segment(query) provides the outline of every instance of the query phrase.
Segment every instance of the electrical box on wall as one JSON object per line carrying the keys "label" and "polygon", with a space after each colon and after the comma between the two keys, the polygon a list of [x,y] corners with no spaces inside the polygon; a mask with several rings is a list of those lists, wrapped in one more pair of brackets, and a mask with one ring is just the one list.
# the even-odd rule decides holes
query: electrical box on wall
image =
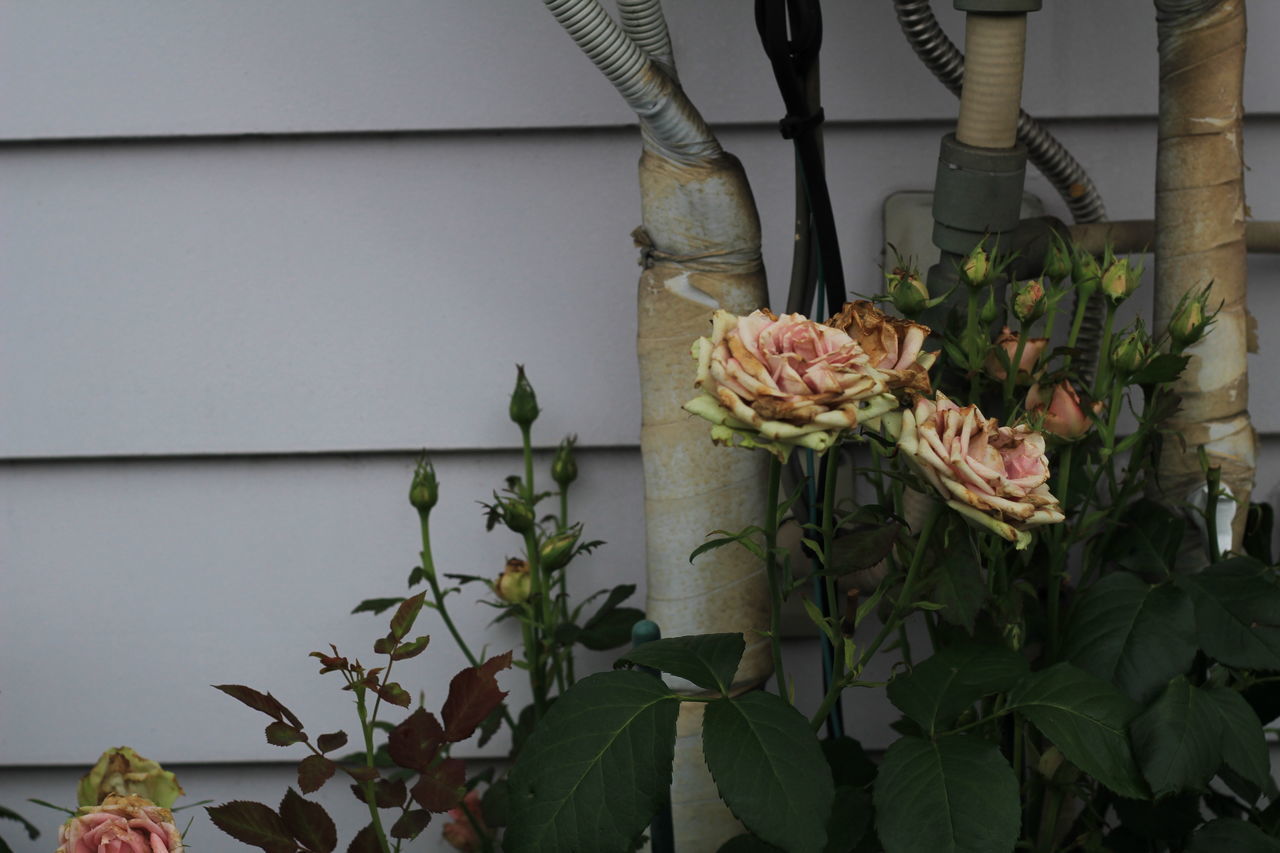
{"label": "electrical box on wall", "polygon": [[[884,246],[882,250],[882,261],[886,269],[891,269],[894,264],[894,250],[923,274],[938,261],[941,251],[931,242],[934,223],[932,211],[933,193],[926,191],[904,191],[888,195],[883,206]],[[1021,209],[1021,219],[1045,215],[1044,205],[1039,197],[1024,192]]]}

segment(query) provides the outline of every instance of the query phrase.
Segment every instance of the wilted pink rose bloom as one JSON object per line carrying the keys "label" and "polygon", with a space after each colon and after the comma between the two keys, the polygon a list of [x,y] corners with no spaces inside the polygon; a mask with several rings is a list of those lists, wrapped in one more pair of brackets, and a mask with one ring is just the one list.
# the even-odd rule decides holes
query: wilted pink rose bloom
{"label": "wilted pink rose bloom", "polygon": [[[484,848],[480,835],[462,807],[458,807],[448,811],[451,821],[443,826],[442,833],[444,838],[454,849],[468,853],[478,853]],[[474,820],[487,835],[488,830],[483,821],[480,793],[474,789],[465,795],[463,802]]]}
{"label": "wilted pink rose bloom", "polygon": [[931,390],[928,372],[937,354],[924,352],[923,348],[930,331],[927,326],[888,315],[878,309],[870,301],[858,300],[846,304],[827,324],[850,334],[869,358],[871,366],[885,374],[887,387],[894,391],[909,391],[916,394],[929,394]]}
{"label": "wilted pink rose bloom", "polygon": [[[1006,363],[1011,366],[1018,357],[1018,366],[1014,381],[1020,384],[1026,384],[1030,382],[1037,363],[1050,341],[1046,338],[1028,338],[1023,346],[1022,353],[1019,358],[1017,352],[1020,336],[1012,332],[1007,326],[1002,329],[986,359],[985,368],[987,374],[998,381],[1004,382],[1007,377]],[[1004,355],[1003,359],[998,355],[997,350]]]}
{"label": "wilted pink rose bloom", "polygon": [[711,338],[700,338],[693,348],[699,367],[695,384],[704,394],[684,406],[689,411],[722,426],[759,433],[775,453],[784,445],[800,444],[823,451],[839,433],[897,406],[888,390],[886,374],[872,366],[870,357],[848,333],[797,314],[777,316],[763,309],[741,318],[721,309],[714,314]]}
{"label": "wilted pink rose bloom", "polygon": [[[1093,421],[1083,409],[1079,396],[1069,381],[1064,380],[1053,387],[1051,396],[1046,405],[1046,390],[1039,385],[1033,385],[1029,390],[1024,406],[1033,420],[1040,419],[1040,427],[1043,431],[1069,441],[1080,438],[1091,428]],[[1104,403],[1097,401],[1092,406],[1094,413],[1100,413]]]}
{"label": "wilted pink rose bloom", "polygon": [[149,800],[135,795],[123,796],[107,796],[102,805],[82,807],[77,815],[69,819],[59,830],[59,846],[56,853],[182,853],[183,844],[169,810],[155,805]]}
{"label": "wilted pink rose bloom", "polygon": [[960,407],[939,392],[936,401],[920,398],[912,409],[904,410],[898,445],[904,456],[950,505],[970,519],[1023,548],[1030,542],[1029,527],[1061,522],[1065,518],[1058,501],[1048,490],[1050,474],[1043,437],[1025,425],[1000,426],[996,420],[985,418],[975,405]]}

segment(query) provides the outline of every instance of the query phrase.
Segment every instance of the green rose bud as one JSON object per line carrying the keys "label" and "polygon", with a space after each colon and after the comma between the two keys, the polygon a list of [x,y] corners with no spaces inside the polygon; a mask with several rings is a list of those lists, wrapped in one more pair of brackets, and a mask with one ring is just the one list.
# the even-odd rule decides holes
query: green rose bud
{"label": "green rose bud", "polygon": [[1081,296],[1086,299],[1094,294],[1099,286],[1101,275],[1101,269],[1098,261],[1094,255],[1082,249],[1077,248],[1073,256],[1072,277],[1074,283]]}
{"label": "green rose bud", "polygon": [[539,550],[539,564],[544,571],[554,571],[564,567],[569,561],[573,555],[579,536],[579,530],[571,530],[545,540]]}
{"label": "green rose bud", "polygon": [[550,474],[562,491],[577,479],[578,471],[573,451],[577,436],[567,436],[560,444],[552,463]]}
{"label": "green rose bud", "polygon": [[527,562],[516,558],[510,558],[494,585],[495,594],[502,600],[512,604],[521,604],[528,600],[531,594],[531,579]]}
{"label": "green rose bud", "polygon": [[1137,373],[1146,363],[1149,352],[1149,348],[1146,336],[1140,329],[1134,332],[1117,343],[1113,348],[1111,356],[1113,366],[1120,375],[1131,375]]}
{"label": "green rose bud", "polygon": [[1044,315],[1046,307],[1045,289],[1039,280],[1029,280],[1016,285],[1012,302],[1013,312],[1018,319],[1024,323],[1033,322]]}
{"label": "green rose bud", "polygon": [[522,501],[514,499],[499,499],[498,503],[503,521],[509,529],[518,534],[522,535],[532,530],[534,526],[534,515],[532,509]]}
{"label": "green rose bud", "polygon": [[988,298],[984,306],[980,309],[979,318],[980,322],[985,326],[989,326],[995,323],[1000,316],[1000,307],[997,303],[995,298],[994,287],[988,290]]}
{"label": "green rose bud", "polygon": [[511,397],[509,408],[509,415],[511,420],[522,428],[527,428],[536,420],[540,411],[538,407],[534,391],[525,374],[523,365],[517,365],[518,374],[516,385]]}
{"label": "green rose bud", "polygon": [[417,465],[411,484],[409,495],[409,502],[422,514],[428,514],[438,501],[438,484],[433,465],[424,453]]}
{"label": "green rose bud", "polygon": [[1052,239],[1050,248],[1046,256],[1044,268],[1044,275],[1054,283],[1060,282],[1073,272],[1072,253],[1063,239],[1055,232]]}
{"label": "green rose bud", "polygon": [[1117,305],[1129,297],[1139,286],[1142,272],[1142,266],[1135,267],[1126,259],[1116,259],[1101,276],[1101,291]]}
{"label": "green rose bud", "polygon": [[105,751],[91,770],[81,779],[77,788],[78,805],[82,807],[97,807],[110,795],[123,796],[133,795],[142,797],[163,808],[169,808],[178,797],[184,793],[173,773],[164,770],[158,762],[142,757],[129,747],[119,747]]}
{"label": "green rose bud", "polygon": [[914,271],[899,267],[886,276],[887,284],[886,290],[892,304],[906,317],[911,318],[916,316],[927,307],[929,293],[926,285]]}
{"label": "green rose bud", "polygon": [[1170,338],[1176,347],[1183,349],[1195,343],[1202,337],[1207,326],[1203,297],[1192,296],[1182,300],[1169,326]]}
{"label": "green rose bud", "polygon": [[991,261],[982,244],[978,244],[970,253],[961,264],[960,277],[965,283],[972,287],[980,287],[985,285],[991,273]]}

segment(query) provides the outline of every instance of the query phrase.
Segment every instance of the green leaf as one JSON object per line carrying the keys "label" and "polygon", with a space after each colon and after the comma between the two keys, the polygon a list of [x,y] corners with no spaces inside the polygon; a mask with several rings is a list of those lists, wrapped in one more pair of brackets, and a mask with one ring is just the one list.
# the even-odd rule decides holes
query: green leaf
{"label": "green leaf", "polygon": [[38,828],[19,814],[4,806],[0,806],[0,818],[6,819],[18,822],[24,829],[30,840],[34,840],[39,837],[40,833]]}
{"label": "green leaf", "polygon": [[945,552],[924,581],[923,592],[943,607],[939,614],[947,623],[964,628],[971,636],[975,630],[976,620],[987,595],[987,589],[979,564],[966,549],[953,549]]}
{"label": "green leaf", "polygon": [[1131,723],[1133,746],[1143,772],[1156,796],[1202,789],[1212,777],[1222,761],[1222,737],[1221,718],[1209,700],[1182,675],[1173,680],[1155,702]]}
{"label": "green leaf", "polygon": [[399,604],[405,600],[403,597],[388,597],[386,598],[379,598],[367,599],[360,602],[351,612],[353,614],[364,612],[370,612],[376,615],[381,613]]}
{"label": "green leaf", "polygon": [[645,617],[643,611],[635,608],[615,608],[602,617],[594,617],[577,636],[576,641],[586,648],[595,651],[606,651],[626,645],[630,642],[632,625]]}
{"label": "green leaf", "polygon": [[1184,518],[1158,501],[1143,499],[1126,506],[1119,519],[1120,535],[1111,536],[1109,546],[1103,557],[1105,561],[1115,562],[1131,571],[1167,574],[1179,548],[1186,526]]}
{"label": "green leaf", "polygon": [[314,853],[331,853],[337,846],[337,836],[335,824],[321,804],[306,800],[289,787],[280,805],[279,813],[288,829],[301,845]]}
{"label": "green leaf", "polygon": [[762,547],[750,537],[764,532],[762,528],[752,525],[735,534],[722,530],[713,531],[712,534],[723,534],[722,538],[717,539],[706,542],[696,548],[690,555],[689,560],[692,564],[697,557],[711,550],[733,544],[740,544],[758,558],[764,560],[764,553]]}
{"label": "green leaf", "polygon": [[871,825],[873,814],[872,798],[870,792],[848,787],[836,787],[832,811],[827,823],[828,840],[823,853],[851,853],[866,835]]}
{"label": "green leaf", "polygon": [[723,696],[727,693],[745,648],[745,642],[741,633],[687,636],[659,639],[636,647],[618,658],[618,663],[628,663],[648,667],[683,678],[706,690],[718,690]]}
{"label": "green leaf", "polygon": [[861,525],[850,532],[837,536],[832,544],[831,565],[818,574],[839,576],[874,567],[890,553],[902,529],[902,524],[891,521],[885,524]]}
{"label": "green leaf", "polygon": [[899,738],[886,752],[873,789],[877,831],[886,853],[1004,853],[1013,849],[1020,829],[1020,808],[1017,777],[994,743],[958,734],[932,741],[914,737]]}
{"label": "green leaf", "polygon": [[1146,786],[1130,749],[1127,727],[1139,710],[1139,706],[1108,683],[1067,663],[1061,663],[1026,678],[1009,692],[1005,709],[1018,711],[1031,720],[1042,733],[1061,750],[1068,760],[1123,797],[1146,798]]}
{"label": "green leaf", "polygon": [[322,756],[313,754],[307,756],[299,762],[297,771],[299,787],[303,793],[311,793],[322,787],[327,780],[333,776],[336,770],[336,764],[331,760]]}
{"label": "green leaf", "polygon": [[278,746],[288,746],[300,742],[304,742],[308,739],[306,734],[302,731],[285,723],[276,721],[269,724],[265,730],[266,739],[270,744]]}
{"label": "green leaf", "polygon": [[1237,818],[1220,818],[1206,824],[1192,836],[1190,843],[1186,849],[1186,853],[1256,853],[1280,853],[1280,841],[1269,837],[1258,827]]}
{"label": "green leaf", "polygon": [[947,727],[963,712],[984,696],[1008,690],[1028,673],[1028,664],[1021,655],[1003,646],[967,643],[947,648],[917,665],[907,675],[900,674],[888,684],[887,694],[890,701],[931,735],[938,729]]}
{"label": "green leaf", "polygon": [[1230,666],[1254,669],[1280,669],[1280,589],[1274,582],[1273,571],[1249,557],[1238,557],[1212,565],[1199,574],[1185,576],[1181,581],[1191,592],[1194,601],[1198,640],[1202,649],[1213,658]]}
{"label": "green leaf", "polygon": [[232,801],[219,806],[206,807],[206,811],[215,826],[242,843],[262,849],[268,853],[294,853],[296,846],[292,835],[281,817],[266,805],[249,801]]}
{"label": "green leaf", "polygon": [[625,851],[648,823],[669,791],[679,700],[659,679],[641,672],[617,671],[588,675],[559,697],[526,741],[510,774],[512,820],[504,837],[504,848],[512,853],[555,853],[568,850]]}
{"label": "green leaf", "polygon": [[1221,720],[1222,742],[1222,758],[1226,765],[1273,798],[1276,790],[1270,771],[1269,752],[1261,722],[1256,714],[1241,694],[1232,689],[1220,687],[1202,688],[1201,693],[1208,701]]}
{"label": "green leaf", "polygon": [[1172,382],[1177,379],[1191,357],[1167,353],[1163,353],[1153,356],[1133,378],[1132,383],[1142,385],[1159,384]]}
{"label": "green leaf", "polygon": [[838,787],[862,788],[868,785],[874,780],[877,770],[876,766],[867,755],[860,743],[852,737],[843,736],[838,738],[825,739],[821,743],[821,747],[831,770],[834,784]]}
{"label": "green leaf", "polygon": [[428,646],[430,639],[427,635],[417,637],[414,641],[398,644],[392,653],[392,660],[396,661],[413,658],[422,653]]}
{"label": "green leaf", "polygon": [[757,837],[794,853],[821,853],[826,843],[825,825],[833,803],[834,787],[823,752],[805,716],[774,693],[752,692],[730,699],[725,697],[707,704],[703,724],[703,753],[721,796],[735,816]]}
{"label": "green leaf", "polygon": [[389,623],[390,631],[396,640],[403,640],[411,629],[422,607],[425,596],[425,591],[402,601]]}
{"label": "green leaf", "polygon": [[1130,697],[1145,705],[1174,676],[1188,671],[1197,652],[1194,610],[1190,597],[1180,588],[1167,584],[1152,587],[1129,572],[1116,572],[1093,585],[1073,607],[1063,652],[1066,659],[1095,676],[1115,684]]}
{"label": "green leaf", "polygon": [[732,838],[721,846],[715,853],[785,853],[785,851],[750,834],[742,834]]}

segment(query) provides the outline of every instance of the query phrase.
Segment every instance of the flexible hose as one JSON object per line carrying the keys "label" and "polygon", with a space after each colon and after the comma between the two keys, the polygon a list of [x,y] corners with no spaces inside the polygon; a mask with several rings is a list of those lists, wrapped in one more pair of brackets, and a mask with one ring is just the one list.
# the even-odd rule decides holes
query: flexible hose
{"label": "flexible hose", "polygon": [[678,80],[670,37],[666,21],[661,8],[660,0],[618,0],[617,5],[622,28],[640,50],[656,63],[674,80]]}
{"label": "flexible hose", "polygon": [[645,143],[667,157],[686,164],[702,162],[720,155],[722,150],[708,126],[671,77],[646,55],[596,0],[544,0],[544,4],[573,40],[610,81],[640,118]]}

